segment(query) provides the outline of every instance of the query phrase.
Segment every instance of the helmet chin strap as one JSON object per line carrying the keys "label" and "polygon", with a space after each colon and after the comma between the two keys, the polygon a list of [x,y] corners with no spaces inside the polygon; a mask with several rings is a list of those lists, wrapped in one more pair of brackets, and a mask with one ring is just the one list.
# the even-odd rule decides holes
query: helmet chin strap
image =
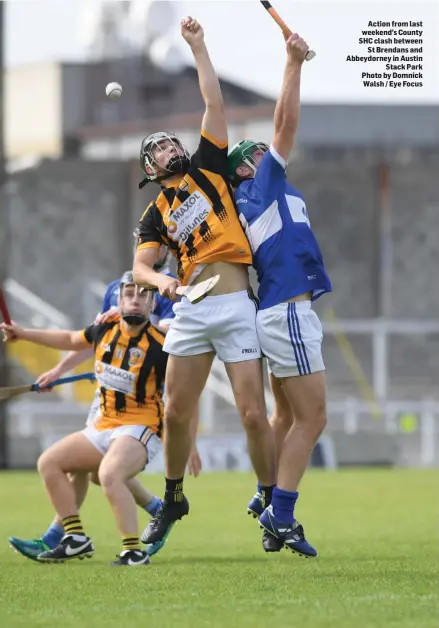
{"label": "helmet chin strap", "polygon": [[146,322],[147,320],[147,316],[143,314],[128,314],[122,313],[122,318],[128,325],[137,326],[142,324]]}
{"label": "helmet chin strap", "polygon": [[[168,164],[167,169],[166,167],[167,172],[160,176],[158,176],[153,180],[157,183],[160,183],[175,176],[180,175],[184,175],[187,173],[190,161],[183,158],[184,159],[176,158],[172,158]],[[178,159],[179,164],[171,164],[171,168],[169,168],[170,163],[174,159]]]}
{"label": "helmet chin strap", "polygon": [[190,160],[185,156],[177,155],[170,158],[166,167],[167,172],[169,172],[171,176],[173,175],[186,174],[190,163]]}
{"label": "helmet chin strap", "polygon": [[[177,175],[183,175],[187,173],[190,163],[190,159],[185,155],[176,155],[170,158],[166,166],[165,171],[162,175],[155,175],[153,181],[160,183],[165,180]],[[141,185],[144,186],[148,181],[147,179],[145,183],[142,181]],[[150,173],[149,176],[153,176],[153,173]]]}

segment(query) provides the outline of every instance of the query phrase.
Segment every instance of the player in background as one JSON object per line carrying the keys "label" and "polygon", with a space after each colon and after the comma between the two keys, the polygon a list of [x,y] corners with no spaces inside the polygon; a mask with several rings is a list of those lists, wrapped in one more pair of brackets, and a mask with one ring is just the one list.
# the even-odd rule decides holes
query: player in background
{"label": "player in background", "polygon": [[[65,534],[60,518],[56,515],[44,534],[39,538],[25,540],[15,537],[9,537],[9,543],[14,549],[30,559],[35,559],[42,552],[48,549],[52,549],[57,546]],[[42,386],[48,386],[57,379],[76,368],[93,356],[93,348],[88,348],[81,351],[71,351],[52,369],[41,375],[36,381]],[[132,478],[128,484],[137,504],[153,517],[161,504],[161,499],[146,490],[137,478]],[[87,495],[90,479],[94,484],[99,485],[98,473],[78,472],[69,474],[69,479],[74,487],[78,509],[82,506]],[[113,281],[108,285],[104,295],[100,314],[96,318],[95,323],[100,322],[103,316],[112,311],[118,311],[120,287],[120,278]],[[100,406],[100,395],[98,386],[87,417],[86,426],[91,425],[95,422]],[[160,549],[156,545],[154,554]],[[161,271],[161,264],[156,267]]]}
{"label": "player in background", "polygon": [[277,484],[273,491],[271,503],[263,503],[255,497],[249,504],[249,509],[258,514],[262,527],[283,545],[299,553],[309,556],[316,556],[317,552],[307,541],[302,527],[295,518],[295,505],[299,496],[298,487],[307,466],[311,452],[326,424],[326,396],[325,369],[322,357],[322,326],[310,304],[323,294],[332,290],[317,241],[311,229],[305,202],[301,193],[286,181],[287,160],[293,146],[299,119],[301,69],[309,46],[295,33],[286,42],[287,57],[282,88],[274,114],[274,138],[270,147],[250,140],[241,142],[233,147],[229,156],[229,171],[235,194],[240,219],[252,248],[254,266],[258,274],[260,307],[257,316],[257,330],[262,350],[267,359],[273,393],[280,408],[288,401],[291,409],[289,416],[293,422],[282,444],[279,454]]}
{"label": "player in background", "polygon": [[[56,547],[64,536],[65,532],[60,518],[57,514],[41,538],[29,539],[22,539],[15,537],[9,537],[9,543],[14,549],[30,559],[35,559],[42,552]],[[36,381],[42,386],[48,386],[54,381],[80,365],[93,356],[93,348],[88,348],[81,351],[72,351],[66,356],[52,369],[40,376]],[[136,478],[132,478],[128,484],[137,504],[153,517],[161,504],[161,499],[146,490]],[[98,473],[79,472],[69,473],[69,479],[74,488],[78,510],[82,506],[87,495],[90,480],[95,484],[99,485]],[[97,317],[95,323],[102,319],[102,314],[107,314],[112,311],[118,311],[120,287],[120,278],[113,281],[108,285],[102,302],[101,313]],[[95,421],[100,408],[100,394],[98,387],[87,417],[86,425],[92,425]]]}
{"label": "player in background", "polygon": [[42,552],[36,557],[39,562],[62,562],[74,558],[90,557],[94,552],[93,542],[85,533],[80,517],[74,490],[67,477],[68,472],[99,470],[99,481],[112,508],[123,542],[119,558],[112,565],[135,566],[149,564],[149,555],[140,549],[135,501],[127,485],[128,481],[144,469],[161,447],[160,438],[163,421],[162,391],[168,355],[162,350],[164,335],[151,325],[148,319],[152,306],[154,295],[152,290],[138,288],[133,282],[131,271],[123,276],[120,286],[120,317],[107,323],[91,325],[83,331],[38,330],[24,329],[15,324],[1,324],[0,328],[6,332],[8,340],[24,340],[62,350],[80,350],[91,345],[95,353],[95,370],[101,397],[101,409],[94,423],[54,444],[39,457],[38,469],[55,510],[61,518],[65,534],[57,546]]}
{"label": "player in background", "polygon": [[[41,538],[23,539],[11,536],[8,541],[13,548],[28,558],[35,559],[39,553],[57,546],[65,534],[60,518],[57,515]],[[93,348],[80,351],[72,351],[53,368],[39,377],[36,381],[42,386],[48,386],[54,381],[74,369],[93,356]],[[161,504],[161,499],[146,489],[138,479],[132,477],[127,483],[138,505],[153,517]],[[172,309],[173,303],[169,300],[156,294],[152,311],[149,317],[150,321],[161,330],[166,332],[174,315]],[[98,473],[77,472],[68,475],[74,487],[78,508],[82,506],[87,495],[90,479],[94,484],[99,485]],[[120,287],[120,278],[111,282],[108,286],[104,296],[100,314],[96,318],[95,323],[99,323],[106,319],[108,314],[113,311],[118,311]],[[201,470],[201,460],[196,445],[196,432],[199,418],[195,416],[192,429],[193,444],[188,465],[189,473],[197,477]],[[100,408],[100,394],[98,386],[85,425],[90,425],[94,423]],[[159,272],[168,272],[167,265],[168,258],[166,247],[163,247],[155,268]],[[152,556],[162,548],[166,539],[147,546],[148,555]]]}
{"label": "player in background", "polygon": [[250,456],[262,490],[270,493],[275,482],[275,455],[273,434],[267,421],[259,346],[256,330],[256,307],[249,288],[248,267],[252,262],[251,250],[238,219],[227,171],[227,129],[220,85],[205,45],[203,28],[191,17],[181,20],[181,33],[191,48],[196,64],[205,110],[198,149],[192,157],[175,135],[163,132],[150,135],[142,142],[140,159],[146,182],[155,181],[161,185],[160,194],[148,207],[140,221],[139,243],[134,262],[134,278],[137,284],[157,286],[161,295],[175,300],[179,281],[155,272],[153,268],[161,244],[165,243],[178,260],[178,278],[185,285],[193,285],[219,273],[220,280],[207,298],[194,306],[184,298],[174,306],[175,318],[167,335],[164,349],[170,354],[166,376],[167,398],[165,408],[164,452],[165,456],[166,482],[164,503],[141,538],[151,543],[162,539],[171,525],[189,512],[189,504],[183,492],[183,480],[191,445],[190,422],[209,374],[215,354],[224,362],[242,422],[246,431]]}

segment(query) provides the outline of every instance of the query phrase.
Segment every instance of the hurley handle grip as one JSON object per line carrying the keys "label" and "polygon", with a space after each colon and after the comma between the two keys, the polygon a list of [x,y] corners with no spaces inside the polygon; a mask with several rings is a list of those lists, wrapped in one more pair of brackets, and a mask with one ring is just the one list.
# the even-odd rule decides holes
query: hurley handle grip
{"label": "hurley handle grip", "polygon": [[89,380],[90,382],[94,382],[96,378],[94,373],[90,372],[89,373],[85,373],[58,379],[53,382],[49,385],[42,388],[39,384],[35,383],[32,386],[31,391],[37,391],[55,387],[60,385],[72,383],[85,380]]}

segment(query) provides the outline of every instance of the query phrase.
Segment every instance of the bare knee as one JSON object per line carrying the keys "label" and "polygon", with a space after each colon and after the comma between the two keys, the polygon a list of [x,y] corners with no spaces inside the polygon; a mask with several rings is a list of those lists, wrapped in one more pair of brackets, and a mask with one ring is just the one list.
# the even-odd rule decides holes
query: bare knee
{"label": "bare knee", "polygon": [[325,428],[327,424],[327,413],[326,404],[325,400],[321,400],[316,406],[314,414],[314,419],[313,423],[314,423],[316,431],[319,437]]}
{"label": "bare knee", "polygon": [[273,430],[277,431],[278,430],[287,433],[292,426],[294,422],[294,415],[290,409],[287,411],[280,411],[275,409],[269,420],[269,422]]}
{"label": "bare knee", "polygon": [[327,423],[327,413],[326,404],[323,403],[318,412],[316,415],[316,430],[317,434],[316,437],[318,438],[322,433],[326,427]]}
{"label": "bare knee", "polygon": [[39,458],[37,464],[37,468],[40,475],[45,478],[52,474],[61,471],[60,467],[55,457],[51,453],[50,451],[45,451]]}
{"label": "bare knee", "polygon": [[189,429],[190,422],[194,412],[182,411],[176,407],[172,402],[168,402],[165,407],[165,411],[164,422],[166,426],[177,427],[181,428],[186,427]]}
{"label": "bare knee", "polygon": [[101,467],[97,475],[98,484],[100,484],[105,493],[110,493],[121,483],[121,479],[117,473],[117,472],[110,468],[106,469]]}
{"label": "bare knee", "polygon": [[241,418],[244,429],[248,432],[254,432],[259,431],[262,429],[266,429],[268,425],[267,417],[264,409],[261,409],[255,406],[250,406],[241,410]]}
{"label": "bare knee", "polygon": [[326,405],[324,401],[313,406],[311,410],[305,414],[298,414],[295,419],[297,426],[301,426],[302,429],[312,435],[315,440],[317,440],[324,430],[327,423],[327,416]]}

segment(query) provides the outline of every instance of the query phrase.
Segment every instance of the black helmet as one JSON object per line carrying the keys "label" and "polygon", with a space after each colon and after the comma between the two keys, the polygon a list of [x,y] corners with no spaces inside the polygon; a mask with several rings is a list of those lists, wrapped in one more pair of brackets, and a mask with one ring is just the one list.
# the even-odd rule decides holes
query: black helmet
{"label": "black helmet", "polygon": [[[151,134],[145,138],[142,142],[140,150],[140,166],[142,171],[147,175],[139,185],[140,190],[149,182],[154,180],[159,182],[173,175],[182,174],[186,173],[190,163],[190,156],[188,151],[184,146],[178,136],[168,132],[164,131]],[[157,172],[157,164],[154,158],[152,150],[155,146],[160,149],[160,142],[169,140],[184,153],[181,155],[176,155],[170,158],[165,168],[166,174],[159,176]]]}

